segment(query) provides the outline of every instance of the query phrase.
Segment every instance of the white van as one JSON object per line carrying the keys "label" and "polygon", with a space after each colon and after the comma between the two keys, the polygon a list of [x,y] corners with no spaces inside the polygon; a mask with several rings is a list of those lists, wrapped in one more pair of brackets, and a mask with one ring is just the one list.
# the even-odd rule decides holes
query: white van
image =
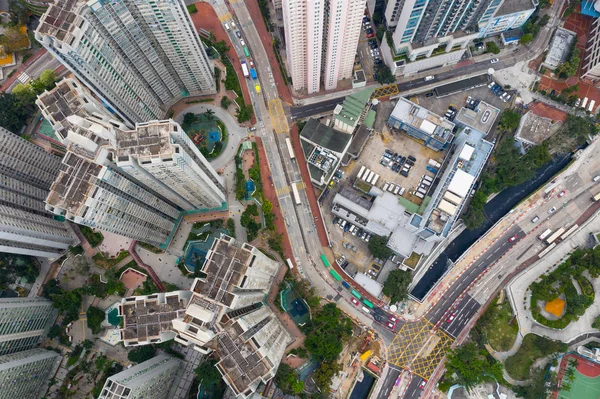
{"label": "white van", "polygon": [[370,309],[369,309],[364,306],[363,305],[362,309],[365,313],[369,314],[371,313]]}
{"label": "white van", "polygon": [[424,79],[424,81],[430,81],[434,79],[436,77],[433,75],[429,75],[431,76],[426,76]]}
{"label": "white van", "polygon": [[393,192],[394,188],[396,187],[395,184],[391,183],[390,184],[390,185],[388,189],[389,192]]}
{"label": "white van", "polygon": [[227,31],[231,30],[230,29],[230,28],[229,24],[225,23],[224,26]]}
{"label": "white van", "polygon": [[593,180],[594,182],[598,182],[600,179],[600,175],[598,175],[594,177]]}
{"label": "white van", "polygon": [[389,187],[389,183],[385,183],[382,189],[383,191],[387,191],[387,190]]}
{"label": "white van", "polygon": [[399,193],[397,194],[401,196],[404,194],[405,191],[405,188],[403,187],[401,187],[401,189]]}
{"label": "white van", "polygon": [[345,220],[340,224],[340,229],[341,227],[342,231],[347,223],[347,221]]}
{"label": "white van", "polygon": [[234,21],[232,19],[231,24],[231,25],[234,29],[236,26],[236,25]]}
{"label": "white van", "polygon": [[401,187],[400,186],[396,186],[396,188],[394,189],[394,193],[396,196],[399,192]]}

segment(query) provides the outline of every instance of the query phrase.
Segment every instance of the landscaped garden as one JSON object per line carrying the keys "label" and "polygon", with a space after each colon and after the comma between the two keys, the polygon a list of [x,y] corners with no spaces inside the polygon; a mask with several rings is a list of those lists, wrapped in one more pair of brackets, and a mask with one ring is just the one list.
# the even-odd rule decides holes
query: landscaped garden
{"label": "landscaped garden", "polygon": [[186,113],[183,120],[182,127],[201,153],[209,160],[217,158],[221,153],[227,142],[227,131],[223,122],[214,116],[214,111],[209,109],[201,114]]}
{"label": "landscaped garden", "polygon": [[519,350],[512,356],[506,359],[505,364],[505,369],[510,376],[518,380],[526,380],[530,378],[530,374],[532,367],[536,360],[543,358],[557,352],[565,352],[569,347],[565,344],[532,334],[527,334],[524,338]]}
{"label": "landscaped garden", "polygon": [[592,284],[587,277],[597,278],[600,273],[600,247],[593,249],[578,249],[573,252],[570,257],[550,273],[543,275],[536,281],[531,284],[530,288],[532,293],[530,307],[533,318],[539,323],[552,328],[563,329],[573,321],[578,320],[593,303],[595,295]]}
{"label": "landscaped garden", "polygon": [[78,225],[81,232],[84,236],[90,245],[92,247],[96,247],[101,244],[104,238],[102,234],[100,232],[96,232],[91,228],[87,226],[82,225]]}

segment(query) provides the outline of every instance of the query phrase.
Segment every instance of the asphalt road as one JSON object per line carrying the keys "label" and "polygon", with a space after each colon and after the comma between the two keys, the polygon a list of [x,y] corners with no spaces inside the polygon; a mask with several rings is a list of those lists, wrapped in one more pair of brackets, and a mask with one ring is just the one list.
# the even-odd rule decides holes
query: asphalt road
{"label": "asphalt road", "polygon": [[456,339],[456,338],[481,306],[474,298],[467,294],[460,302],[457,307],[457,310],[452,313],[454,317],[451,322],[448,322],[450,314],[446,320],[442,321],[442,330],[449,334],[452,338]]}
{"label": "asphalt road", "polygon": [[[477,277],[481,273],[489,266],[495,262],[514,245],[519,240],[525,236],[523,230],[517,225],[508,230],[489,248],[485,254],[476,261],[473,264],[456,282],[445,294],[442,299],[434,306],[426,316],[431,323],[435,324],[443,318],[446,312],[454,302]],[[510,243],[509,238],[515,235],[517,235],[517,241]]]}
{"label": "asphalt road", "polygon": [[393,387],[400,374],[401,370],[400,370],[394,366],[394,368],[391,364],[389,370],[384,380],[382,389],[379,393],[379,397],[387,398],[389,395]]}
{"label": "asphalt road", "polygon": [[413,374],[412,379],[404,394],[403,399],[416,399],[420,397],[423,391],[419,386],[423,380],[423,379],[415,374]]}

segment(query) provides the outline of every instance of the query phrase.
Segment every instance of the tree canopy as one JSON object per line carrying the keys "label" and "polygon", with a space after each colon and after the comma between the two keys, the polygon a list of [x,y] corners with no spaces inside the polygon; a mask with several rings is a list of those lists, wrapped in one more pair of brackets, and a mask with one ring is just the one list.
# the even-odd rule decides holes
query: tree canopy
{"label": "tree canopy", "polygon": [[29,112],[22,104],[19,100],[18,97],[11,93],[0,93],[0,125],[13,133],[18,134],[29,116]]}
{"label": "tree canopy", "polygon": [[490,41],[486,42],[486,51],[494,54],[498,54],[500,53],[500,49],[497,44],[493,41]]}
{"label": "tree canopy", "polygon": [[343,315],[340,309],[333,302],[325,305],[314,314],[313,318],[304,328],[306,335],[305,346],[316,359],[327,361],[335,361],[342,350],[344,341],[352,334],[352,327],[351,320]]}
{"label": "tree canopy", "polygon": [[484,350],[479,349],[475,343],[471,342],[454,349],[450,349],[447,356],[446,365],[447,375],[452,375],[454,382],[463,386],[470,392],[471,389],[480,383],[494,379],[498,381],[502,379],[502,364],[491,358],[488,353]]}
{"label": "tree canopy", "polygon": [[127,356],[129,361],[137,363],[141,363],[154,357],[155,352],[155,348],[151,345],[143,345],[129,351]]}
{"label": "tree canopy", "polygon": [[297,395],[304,391],[304,382],[298,379],[297,375],[291,367],[285,363],[281,363],[277,371],[275,378],[275,383],[285,394],[290,395]]}
{"label": "tree canopy", "polygon": [[212,398],[222,398],[226,387],[216,366],[217,360],[209,358],[198,366],[195,370],[196,377],[202,387],[207,389],[207,397]]}
{"label": "tree canopy", "polygon": [[86,313],[88,326],[91,330],[93,334],[99,334],[102,329],[101,325],[105,318],[105,312],[102,310],[94,306],[90,306]]}
{"label": "tree canopy", "polygon": [[373,235],[369,241],[368,247],[370,251],[373,256],[379,259],[384,260],[388,258],[394,254],[392,250],[387,247],[388,237],[382,236]]}
{"label": "tree canopy", "polygon": [[378,83],[383,84],[390,84],[396,82],[396,76],[392,72],[390,68],[386,64],[382,63],[375,66],[375,70],[374,71],[376,75],[376,79]]}
{"label": "tree canopy", "polygon": [[403,300],[407,298],[408,292],[408,287],[412,280],[412,272],[397,269],[392,271],[391,271],[387,279],[384,284],[383,290],[383,294],[391,298],[391,303],[395,303]]}

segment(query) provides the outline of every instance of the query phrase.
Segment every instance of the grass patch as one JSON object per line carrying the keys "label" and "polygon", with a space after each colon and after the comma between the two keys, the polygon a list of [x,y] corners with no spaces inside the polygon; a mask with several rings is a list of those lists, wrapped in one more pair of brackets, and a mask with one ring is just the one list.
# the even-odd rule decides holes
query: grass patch
{"label": "grass patch", "polygon": [[517,336],[519,327],[516,320],[509,324],[514,315],[511,307],[509,301],[505,300],[502,304],[498,305],[494,302],[486,311],[481,319],[484,323],[483,331],[490,345],[497,351],[508,351],[513,345]]}
{"label": "grass patch", "polygon": [[197,13],[197,8],[195,4],[189,4],[191,5],[187,5],[187,9],[190,15],[191,14]]}
{"label": "grass patch", "polygon": [[97,266],[102,268],[107,269],[116,265],[128,256],[130,252],[123,250],[115,258],[111,258],[100,252],[96,253],[93,257],[93,259]]}
{"label": "grass patch", "polygon": [[418,263],[421,258],[422,257],[418,254],[414,252],[413,252],[410,257],[404,260],[403,263],[407,266],[414,270],[414,269]]}
{"label": "grass patch", "polygon": [[102,234],[100,232],[96,232],[91,228],[87,226],[79,225],[79,228],[81,232],[84,236],[90,245],[92,247],[96,247],[102,243],[104,238]]}
{"label": "grass patch", "polygon": [[505,361],[505,368],[510,376],[518,380],[527,380],[530,376],[530,371],[535,361],[542,358],[558,352],[563,352],[567,350],[568,346],[561,342],[550,340],[546,338],[538,336],[534,334],[527,334],[524,338],[520,348],[516,353]]}

